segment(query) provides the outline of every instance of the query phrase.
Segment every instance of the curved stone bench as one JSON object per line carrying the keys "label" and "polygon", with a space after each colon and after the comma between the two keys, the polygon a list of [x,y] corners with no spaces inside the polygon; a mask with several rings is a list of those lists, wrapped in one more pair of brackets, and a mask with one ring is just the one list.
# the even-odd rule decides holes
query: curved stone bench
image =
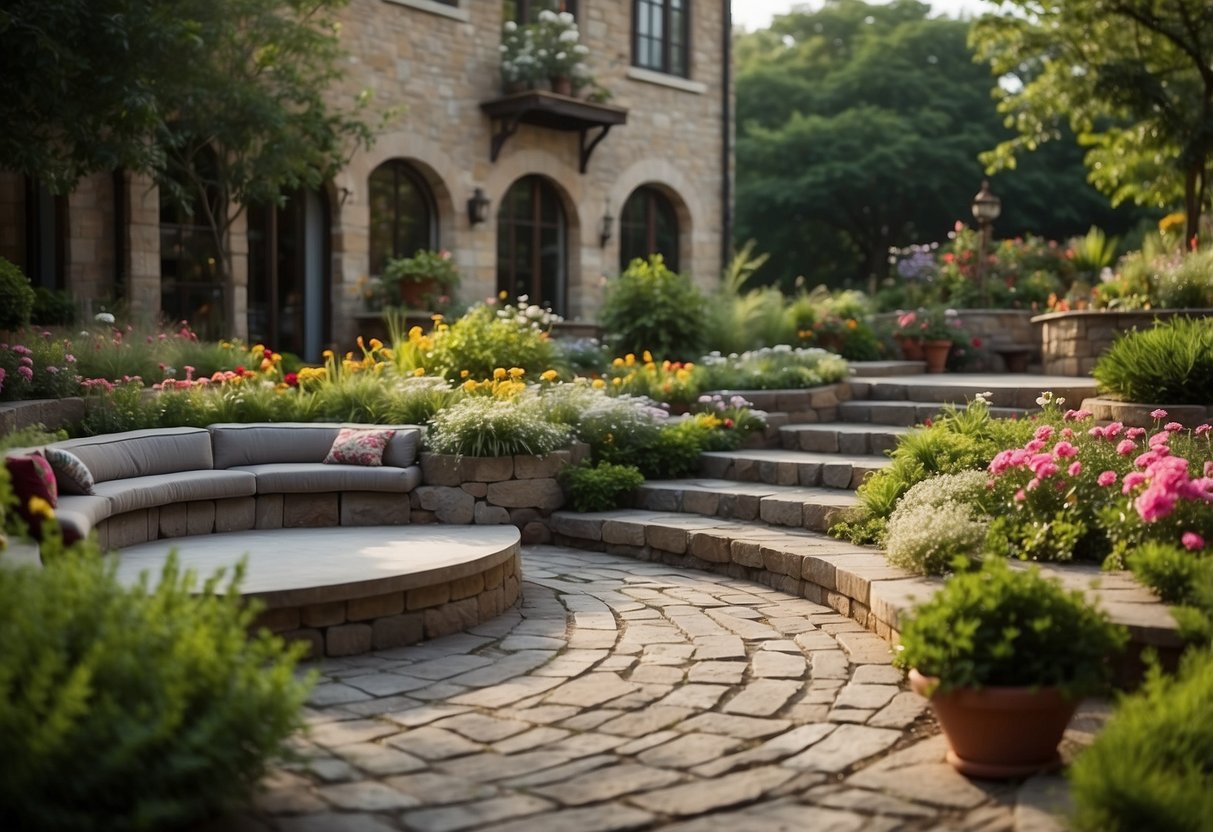
{"label": "curved stone bench", "polygon": [[176,549],[181,567],[207,577],[222,567],[230,572],[239,557],[247,553],[247,570],[241,588],[244,597],[258,599],[265,607],[255,623],[291,641],[308,641],[311,655],[343,656],[403,646],[472,628],[510,608],[520,596],[520,532],[513,526],[446,527],[372,526],[356,528],[322,528],[246,531],[149,542],[120,550],[117,579],[132,586],[142,573],[158,574],[170,550]]}

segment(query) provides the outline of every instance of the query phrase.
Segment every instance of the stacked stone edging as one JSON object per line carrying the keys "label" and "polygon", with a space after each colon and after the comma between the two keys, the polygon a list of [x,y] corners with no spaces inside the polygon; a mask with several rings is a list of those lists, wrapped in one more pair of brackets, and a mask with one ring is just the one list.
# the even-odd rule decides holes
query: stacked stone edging
{"label": "stacked stone edging", "polygon": [[1083,311],[1050,313],[1032,318],[1032,323],[1040,327],[1043,365],[1045,374],[1080,376],[1089,375],[1098,359],[1120,335],[1131,330],[1152,328],[1156,320],[1165,321],[1174,317],[1213,318],[1213,309],[1161,309],[1163,310]]}
{"label": "stacked stone edging", "polygon": [[1188,405],[1147,404],[1124,402],[1113,399],[1098,397],[1093,397],[1082,400],[1082,409],[1090,411],[1095,419],[1101,421],[1118,421],[1129,426],[1152,428],[1159,422],[1150,414],[1160,408],[1168,413],[1165,421],[1176,421],[1188,428],[1213,420],[1213,406]]}
{"label": "stacked stone edging", "polygon": [[520,529],[523,544],[551,543],[551,534],[547,521],[553,512],[563,507],[566,497],[556,477],[564,467],[578,464],[589,455],[589,446],[578,443],[568,450],[558,450],[544,456],[519,455],[500,457],[476,457],[430,453],[421,453],[422,484],[410,493],[412,523],[439,523],[461,525],[515,525]]}
{"label": "stacked stone edging", "polygon": [[[290,642],[303,641],[309,645],[309,657],[339,657],[404,646],[470,629],[499,615],[514,605],[519,599],[521,579],[520,547],[516,544],[509,548],[504,558],[490,558],[490,565],[450,579],[375,595],[275,606],[274,593],[257,593],[269,606],[254,622],[254,629],[263,627]],[[335,593],[328,587],[317,590],[320,595]]]}
{"label": "stacked stone edging", "polygon": [[85,405],[82,397],[69,397],[60,399],[48,399],[28,400],[0,403],[0,435],[7,435],[26,428],[41,426],[49,430],[57,430],[82,421],[85,414]]}

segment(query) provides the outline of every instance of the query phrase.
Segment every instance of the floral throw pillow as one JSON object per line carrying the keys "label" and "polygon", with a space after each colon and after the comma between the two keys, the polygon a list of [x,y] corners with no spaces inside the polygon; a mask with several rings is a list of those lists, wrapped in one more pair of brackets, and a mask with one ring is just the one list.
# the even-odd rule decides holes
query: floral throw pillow
{"label": "floral throw pillow", "polygon": [[25,521],[32,537],[41,540],[41,528],[44,520],[53,518],[58,501],[58,491],[54,473],[49,462],[42,455],[31,454],[7,457],[4,462],[9,473],[12,487],[18,501],[17,512]]}
{"label": "floral throw pillow", "polygon": [[43,454],[53,469],[60,493],[65,494],[88,495],[94,494],[94,479],[89,469],[77,456],[63,449],[48,447],[43,450]]}
{"label": "floral throw pillow", "polygon": [[382,466],[383,455],[388,442],[396,431],[389,429],[364,429],[342,428],[324,460],[324,464],[346,464],[373,467]]}

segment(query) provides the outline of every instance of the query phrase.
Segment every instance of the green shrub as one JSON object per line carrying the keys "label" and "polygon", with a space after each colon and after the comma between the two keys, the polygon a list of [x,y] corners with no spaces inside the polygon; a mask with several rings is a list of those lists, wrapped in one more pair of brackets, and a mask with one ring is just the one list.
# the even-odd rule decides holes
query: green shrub
{"label": "green shrub", "polygon": [[521,300],[515,304],[476,304],[465,315],[448,325],[440,321],[431,334],[425,335],[416,326],[406,334],[394,331],[392,340],[397,364],[403,374],[422,368],[429,374],[443,376],[450,380],[491,378],[496,368],[522,368],[533,378],[551,367],[556,359],[556,350],[548,335],[551,326],[560,319],[547,310]]}
{"label": "green shrub", "polygon": [[49,289],[40,286],[35,289],[35,300],[31,314],[31,323],[43,326],[69,326],[74,323],[76,312],[75,305],[70,295],[66,291]]}
{"label": "green shrub", "polygon": [[1154,290],[1158,308],[1205,308],[1213,306],[1213,250],[1205,249],[1185,253],[1174,268],[1165,270],[1158,274]]}
{"label": "green shrub", "polygon": [[622,274],[608,285],[600,321],[615,354],[634,353],[638,355],[647,350],[660,359],[693,360],[703,352],[705,300],[689,279],[668,269],[660,255],[654,255],[647,261],[635,259]]}
{"label": "green shrub", "polygon": [[1176,677],[1169,677],[1155,667],[1141,691],[1121,700],[1111,720],[1098,735],[1093,745],[1079,756],[1068,773],[1074,805],[1073,828],[1085,832],[1134,832],[1151,829],[1185,832],[1208,830],[1213,813],[1213,676],[1213,653],[1203,649],[1186,656]]}
{"label": "green shrub", "polygon": [[29,280],[15,264],[0,256],[0,331],[18,329],[29,323],[35,300],[35,292]]}
{"label": "green shrub", "polygon": [[572,438],[572,430],[566,425],[555,424],[544,419],[542,407],[537,399],[529,397],[503,399],[486,396],[470,396],[435,414],[430,423],[426,441],[431,450],[438,453],[483,457],[507,456],[517,454],[544,455],[568,445]]}
{"label": "green shrub", "polygon": [[1096,363],[1093,373],[1102,393],[1130,402],[1204,405],[1213,400],[1213,320],[1178,317],[1147,330],[1130,332],[1118,338]]}
{"label": "green shrub", "polygon": [[837,355],[818,349],[802,349],[784,345],[771,346],[736,355],[725,356],[715,353],[703,357],[699,366],[705,373],[700,385],[706,389],[743,390],[812,388],[840,381],[847,377],[848,367],[846,361]]}
{"label": "green shrub", "polygon": [[644,477],[636,467],[603,463],[564,468],[559,478],[568,492],[574,509],[582,512],[607,511],[620,507],[628,494],[644,483]]}
{"label": "green shrub", "polygon": [[1057,686],[1072,697],[1100,689],[1109,679],[1109,657],[1127,641],[1125,629],[1111,623],[1106,614],[1085,600],[1081,592],[1064,590],[1058,581],[1043,578],[1037,569],[1014,570],[1001,558],[988,558],[981,570],[955,575],[931,599],[917,606],[901,631],[901,649],[894,663],[940,679],[939,692],[990,686]]}
{"label": "green shrub", "polygon": [[1194,588],[1199,572],[1213,570],[1213,562],[1194,553],[1163,543],[1151,541],[1130,552],[1125,558],[1127,566],[1145,584],[1156,592],[1163,601],[1169,604],[1190,604],[1194,599]]}
{"label": "green shrub", "polygon": [[82,545],[49,559],[45,569],[0,569],[0,629],[5,645],[0,657],[0,807],[10,828],[69,831],[176,828],[204,818],[247,796],[285,740],[301,725],[300,710],[309,686],[293,676],[299,649],[284,650],[281,640],[263,632],[251,638],[246,631],[256,611],[242,602],[236,587],[244,566],[224,592],[217,575],[201,587],[170,558],[157,585],[123,588],[97,551]]}

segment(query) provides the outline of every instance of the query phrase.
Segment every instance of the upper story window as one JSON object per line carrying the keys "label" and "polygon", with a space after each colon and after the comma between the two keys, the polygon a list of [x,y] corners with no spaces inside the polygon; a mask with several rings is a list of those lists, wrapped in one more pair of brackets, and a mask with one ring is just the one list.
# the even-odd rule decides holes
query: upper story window
{"label": "upper story window", "polygon": [[634,38],[633,49],[633,62],[635,66],[668,74],[689,77],[689,0],[634,0],[633,25]]}
{"label": "upper story window", "polygon": [[536,22],[541,11],[548,10],[556,12],[566,11],[576,16],[577,12],[577,3],[573,0],[504,0],[504,20],[511,20],[521,23]]}

